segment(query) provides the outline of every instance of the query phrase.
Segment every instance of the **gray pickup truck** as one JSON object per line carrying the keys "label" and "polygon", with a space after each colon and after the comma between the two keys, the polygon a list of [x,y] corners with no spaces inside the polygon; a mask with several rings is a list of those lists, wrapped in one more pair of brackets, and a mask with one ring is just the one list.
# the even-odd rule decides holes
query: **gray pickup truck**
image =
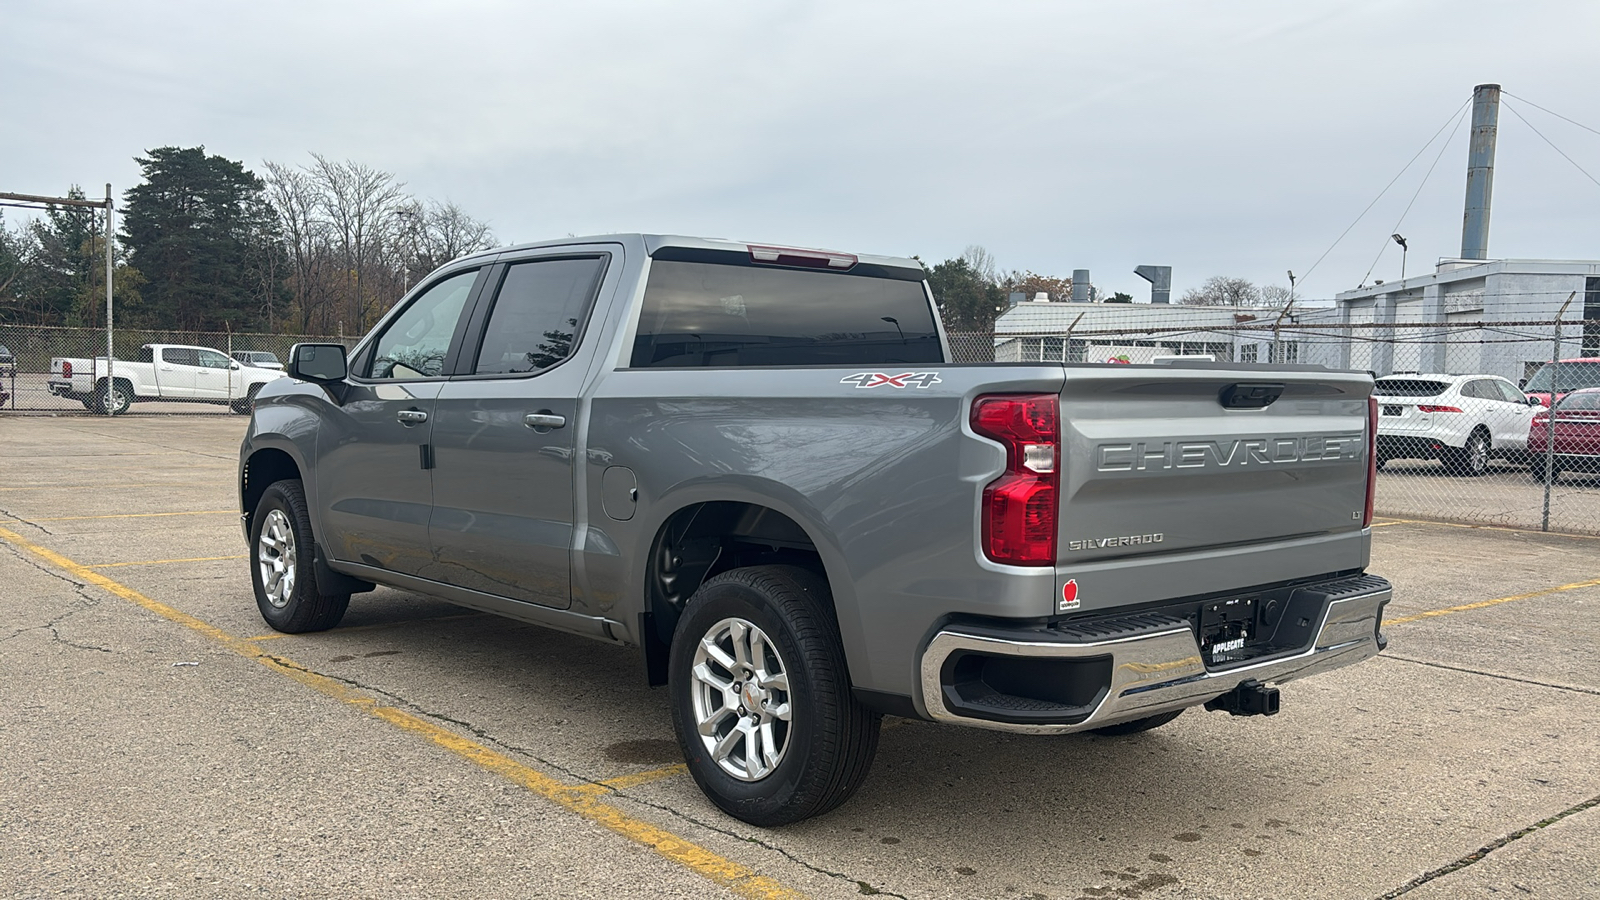
{"label": "gray pickup truck", "polygon": [[1027,733],[1134,733],[1164,724],[1192,705],[1248,716],[1278,711],[1277,683],[1360,661],[1380,651],[1389,583],[1368,573],[1375,420],[1367,373],[1181,361],[1170,365],[954,364],[918,261],[646,234],[571,239],[483,253],[453,261],[410,292],[349,355],[341,345],[297,345],[284,378],[262,388],[241,451],[239,487],[257,606],[272,628],[298,633],[337,626],[352,595],[383,584],[600,640],[640,647],[647,683],[667,686],[676,732],[692,775],[715,805],[749,823],[777,826],[838,806],[866,778],[883,714]]}

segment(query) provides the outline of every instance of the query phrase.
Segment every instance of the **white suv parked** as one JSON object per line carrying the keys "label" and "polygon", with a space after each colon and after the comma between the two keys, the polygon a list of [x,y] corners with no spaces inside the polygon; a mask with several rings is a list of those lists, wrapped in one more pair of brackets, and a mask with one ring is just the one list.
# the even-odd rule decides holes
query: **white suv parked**
{"label": "white suv parked", "polygon": [[1395,458],[1438,459],[1452,474],[1474,476],[1485,474],[1491,457],[1519,459],[1525,455],[1530,422],[1541,407],[1505,378],[1481,375],[1405,374],[1378,378],[1373,391],[1379,405],[1377,447],[1379,468]]}

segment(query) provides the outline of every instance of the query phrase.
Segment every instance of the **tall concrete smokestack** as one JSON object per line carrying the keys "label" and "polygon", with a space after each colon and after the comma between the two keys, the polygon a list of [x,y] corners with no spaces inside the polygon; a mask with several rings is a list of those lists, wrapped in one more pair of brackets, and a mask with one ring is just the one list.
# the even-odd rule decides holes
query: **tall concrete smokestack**
{"label": "tall concrete smokestack", "polygon": [[1473,100],[1469,155],[1461,255],[1462,259],[1487,259],[1487,249],[1492,191],[1493,170],[1501,89],[1499,84],[1483,84],[1476,86]]}

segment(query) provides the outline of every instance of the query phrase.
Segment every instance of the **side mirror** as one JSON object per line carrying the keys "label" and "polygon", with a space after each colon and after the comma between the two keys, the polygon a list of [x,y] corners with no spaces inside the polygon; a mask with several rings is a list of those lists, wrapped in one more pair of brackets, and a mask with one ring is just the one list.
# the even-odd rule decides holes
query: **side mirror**
{"label": "side mirror", "polygon": [[295,344],[291,350],[287,374],[294,379],[326,385],[343,381],[349,373],[345,346],[338,344]]}
{"label": "side mirror", "polygon": [[229,364],[229,368],[232,370],[237,370],[241,368],[240,363],[234,361]]}

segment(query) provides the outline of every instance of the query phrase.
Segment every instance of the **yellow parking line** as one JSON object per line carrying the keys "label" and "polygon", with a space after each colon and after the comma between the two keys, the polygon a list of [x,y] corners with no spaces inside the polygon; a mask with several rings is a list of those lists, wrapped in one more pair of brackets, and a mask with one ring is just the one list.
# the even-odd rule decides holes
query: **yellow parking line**
{"label": "yellow parking line", "polygon": [[804,897],[780,883],[603,802],[590,795],[489,748],[403,710],[381,704],[378,700],[282,657],[268,654],[250,641],[148,597],[52,550],[32,543],[10,530],[0,527],[0,538],[83,580],[173,622],[204,635],[234,653],[292,679],[324,695],[419,736],[620,835],[652,849],[663,858],[682,865],[741,896],[766,900]]}
{"label": "yellow parking line", "polygon": [[1527,593],[1428,611],[1410,616],[1384,620],[1384,626],[1401,624],[1454,613],[1490,607],[1510,602],[1550,595],[1557,593],[1589,587],[1600,586],[1600,578]]}
{"label": "yellow parking line", "polygon": [[[55,517],[28,519],[27,522],[52,522],[86,520],[139,518],[226,514],[239,515],[239,510],[210,510],[204,511],[170,512],[137,514],[125,514]],[[8,520],[0,520],[18,523],[25,521],[20,519],[12,518]]]}
{"label": "yellow parking line", "polygon": [[595,795],[624,790],[641,785],[687,773],[687,766],[681,763],[656,769],[625,775],[588,784],[573,786],[567,790],[578,794]]}
{"label": "yellow parking line", "polygon": [[169,559],[138,561],[122,562],[88,565],[84,568],[99,569],[115,567],[141,566],[208,561],[236,560],[249,558],[245,555]]}
{"label": "yellow parking line", "polygon": [[422,622],[433,622],[485,617],[487,613],[464,613],[464,614],[416,618],[358,626],[341,627],[325,632],[310,634],[301,634],[273,633],[249,637],[244,640],[255,642],[297,637],[316,638],[318,634],[332,636],[355,632],[397,627]]}

